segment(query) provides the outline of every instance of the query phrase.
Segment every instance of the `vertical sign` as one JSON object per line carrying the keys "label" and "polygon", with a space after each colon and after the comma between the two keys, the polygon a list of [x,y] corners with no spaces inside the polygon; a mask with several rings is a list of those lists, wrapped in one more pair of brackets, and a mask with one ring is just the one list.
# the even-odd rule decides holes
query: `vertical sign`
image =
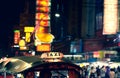
{"label": "vertical sign", "polygon": [[14,44],[18,44],[20,39],[20,31],[19,30],[15,30],[14,33]]}
{"label": "vertical sign", "polygon": [[52,41],[54,37],[53,36],[50,32],[50,13],[51,1],[49,0],[37,0],[36,3],[36,8],[35,23],[36,24],[35,28],[36,32],[35,30],[35,36],[36,40],[35,41],[36,47],[37,49],[35,50],[40,51],[50,51],[51,50],[50,47],[51,44],[50,44]]}
{"label": "vertical sign", "polygon": [[104,0],[104,22],[103,31],[104,36],[105,35],[109,34],[108,35],[112,34],[116,34],[116,33],[118,30],[118,0]]}

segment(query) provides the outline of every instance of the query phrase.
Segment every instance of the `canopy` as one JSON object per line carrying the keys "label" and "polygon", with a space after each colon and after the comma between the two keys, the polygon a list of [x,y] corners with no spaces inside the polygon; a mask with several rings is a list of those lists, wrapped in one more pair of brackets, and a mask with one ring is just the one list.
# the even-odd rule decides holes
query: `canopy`
{"label": "canopy", "polygon": [[33,67],[42,63],[43,63],[43,60],[40,58],[36,56],[22,56],[18,57],[8,58],[5,62],[4,60],[1,64],[1,67],[5,69],[6,71],[7,72],[12,73],[16,73],[21,72],[29,68]]}

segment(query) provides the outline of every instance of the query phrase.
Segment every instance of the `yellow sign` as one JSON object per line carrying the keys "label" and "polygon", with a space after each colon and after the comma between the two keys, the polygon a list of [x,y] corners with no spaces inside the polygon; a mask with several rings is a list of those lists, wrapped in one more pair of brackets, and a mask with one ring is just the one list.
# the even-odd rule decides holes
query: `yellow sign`
{"label": "yellow sign", "polygon": [[49,44],[40,44],[42,45],[37,45],[36,50],[39,51],[45,51],[43,52],[47,51],[50,51],[51,49],[51,45]]}
{"label": "yellow sign", "polygon": [[24,27],[24,32],[33,32],[34,31],[34,27]]}

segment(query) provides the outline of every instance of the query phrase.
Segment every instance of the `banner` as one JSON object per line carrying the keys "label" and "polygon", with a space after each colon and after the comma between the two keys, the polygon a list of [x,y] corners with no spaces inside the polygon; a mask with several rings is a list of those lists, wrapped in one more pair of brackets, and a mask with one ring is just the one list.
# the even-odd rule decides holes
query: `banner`
{"label": "banner", "polygon": [[104,24],[103,29],[103,35],[105,35],[116,34],[118,30],[118,0],[104,0],[104,16],[103,21],[104,19],[103,23],[104,21],[103,26]]}

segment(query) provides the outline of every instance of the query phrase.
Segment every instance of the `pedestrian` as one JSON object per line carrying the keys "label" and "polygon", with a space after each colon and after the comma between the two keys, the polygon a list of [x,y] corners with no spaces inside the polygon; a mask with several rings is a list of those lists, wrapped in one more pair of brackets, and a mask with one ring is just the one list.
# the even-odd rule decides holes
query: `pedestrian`
{"label": "pedestrian", "polygon": [[97,78],[100,78],[101,72],[99,67],[100,66],[96,67],[96,70]]}
{"label": "pedestrian", "polygon": [[95,78],[95,75],[96,71],[94,67],[92,65],[90,72],[90,78]]}
{"label": "pedestrian", "polygon": [[102,66],[100,70],[101,72],[101,78],[105,78],[105,73],[106,69],[105,71],[105,66]]}
{"label": "pedestrian", "polygon": [[110,73],[109,75],[110,71],[110,67],[108,66],[106,66],[105,78],[110,78]]}
{"label": "pedestrian", "polygon": [[115,70],[112,68],[111,67],[109,74],[109,78],[115,78]]}
{"label": "pedestrian", "polygon": [[117,69],[116,76],[116,78],[120,78],[120,69]]}

